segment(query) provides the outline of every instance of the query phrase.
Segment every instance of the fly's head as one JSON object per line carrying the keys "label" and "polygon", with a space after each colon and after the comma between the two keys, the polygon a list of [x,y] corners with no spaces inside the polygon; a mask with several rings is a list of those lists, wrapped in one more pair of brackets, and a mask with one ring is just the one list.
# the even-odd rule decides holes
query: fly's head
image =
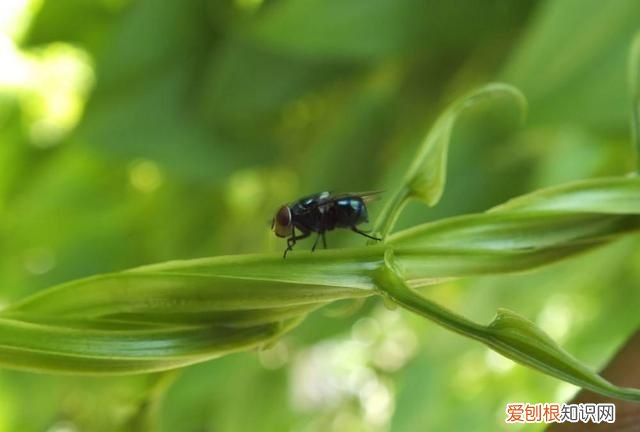
{"label": "fly's head", "polygon": [[291,209],[287,206],[282,206],[276,213],[272,221],[272,229],[276,236],[281,237],[288,237],[292,235],[293,231],[293,225]]}

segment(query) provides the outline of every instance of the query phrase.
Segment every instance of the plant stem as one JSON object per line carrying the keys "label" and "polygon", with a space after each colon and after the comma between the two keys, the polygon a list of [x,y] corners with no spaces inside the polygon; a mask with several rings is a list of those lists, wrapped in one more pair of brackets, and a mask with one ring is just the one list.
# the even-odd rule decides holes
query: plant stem
{"label": "plant stem", "polygon": [[405,308],[425,317],[450,330],[483,343],[489,348],[514,361],[565,381],[607,396],[632,401],[640,401],[640,390],[615,386],[592,371],[586,366],[560,348],[549,336],[529,321],[512,312],[501,310],[489,326],[478,324],[452,312],[421,296],[407,285],[394,261],[394,252],[389,248],[385,253],[385,262],[378,271],[376,281],[381,294]]}
{"label": "plant stem", "polygon": [[480,341],[486,340],[484,327],[450,311],[427,299],[417,293],[407,286],[405,282],[398,273],[398,271],[393,262],[393,252],[389,249],[385,255],[385,263],[378,273],[377,282],[383,296],[387,297],[396,303],[441,325],[446,328],[464,336],[470,337]]}
{"label": "plant stem", "polygon": [[407,203],[410,196],[409,187],[404,183],[387,202],[381,213],[375,226],[374,231],[380,233],[382,239],[384,240],[389,234],[393,228],[402,210]]}

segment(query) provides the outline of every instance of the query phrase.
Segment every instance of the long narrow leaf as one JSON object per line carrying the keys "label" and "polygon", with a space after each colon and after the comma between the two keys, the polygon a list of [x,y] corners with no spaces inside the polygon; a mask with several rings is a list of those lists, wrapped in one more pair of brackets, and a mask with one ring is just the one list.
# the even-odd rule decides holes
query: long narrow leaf
{"label": "long narrow leaf", "polygon": [[[259,347],[288,331],[309,313],[329,302],[389,293],[380,284],[380,271],[386,272],[385,255],[393,254],[393,267],[405,287],[425,286],[450,278],[522,271],[570,257],[640,230],[640,183],[637,178],[609,179],[579,182],[522,196],[486,213],[463,216],[421,225],[395,234],[384,244],[366,247],[315,252],[295,251],[285,260],[278,254],[217,257],[164,263],[74,281],[43,291],[7,308],[0,316],[0,362],[6,366],[40,371],[86,373],[136,373],[175,368],[231,352]],[[575,365],[560,351],[554,353],[549,342],[535,341],[536,330],[523,324],[519,336],[503,326],[518,320],[501,312],[494,326],[486,328],[465,320],[466,335],[480,339],[497,350],[523,363],[565,380],[617,397],[630,397],[620,390],[609,388]],[[449,328],[451,318],[429,316]],[[402,299],[396,299],[404,307],[416,309]],[[413,292],[411,300],[428,301]],[[453,316],[458,326],[462,318]]]}

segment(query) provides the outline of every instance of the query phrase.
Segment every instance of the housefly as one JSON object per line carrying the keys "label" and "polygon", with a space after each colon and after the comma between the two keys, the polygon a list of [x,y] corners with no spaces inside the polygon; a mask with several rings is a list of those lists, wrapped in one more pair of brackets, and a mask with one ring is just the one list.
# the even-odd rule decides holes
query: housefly
{"label": "housefly", "polygon": [[336,228],[348,229],[373,240],[381,240],[358,229],[357,225],[368,222],[368,214],[366,204],[375,198],[380,192],[333,194],[329,192],[321,192],[301,199],[292,203],[284,205],[278,209],[272,221],[272,229],[278,237],[287,238],[287,247],[284,252],[283,259],[291,251],[298,240],[308,237],[313,233],[318,233],[311,250],[315,250],[320,237],[325,249],[326,243],[325,233]]}

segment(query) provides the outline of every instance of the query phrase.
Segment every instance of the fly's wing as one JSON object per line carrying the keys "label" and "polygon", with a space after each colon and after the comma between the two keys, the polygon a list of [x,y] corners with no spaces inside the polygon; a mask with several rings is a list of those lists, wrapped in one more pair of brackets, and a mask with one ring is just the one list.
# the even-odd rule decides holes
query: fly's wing
{"label": "fly's wing", "polygon": [[316,210],[320,209],[321,211],[327,207],[332,205],[336,200],[347,198],[359,198],[366,204],[377,199],[384,191],[366,191],[368,192],[346,193],[321,192],[301,198],[298,202],[292,203],[292,207],[297,209],[298,214],[307,214]]}
{"label": "fly's wing", "polygon": [[380,195],[385,191],[368,191],[364,192],[360,192],[337,194],[332,194],[330,198],[334,201],[339,199],[356,197],[362,199],[365,204],[367,204],[380,198]]}
{"label": "fly's wing", "polygon": [[290,205],[301,204],[305,203],[318,202],[326,202],[332,196],[332,192],[323,191],[303,197],[296,201],[291,203]]}
{"label": "fly's wing", "polygon": [[331,192],[324,191],[318,193],[303,197],[297,201],[290,204],[291,207],[296,209],[299,214],[306,214],[323,205],[327,203],[332,202],[333,198]]}

